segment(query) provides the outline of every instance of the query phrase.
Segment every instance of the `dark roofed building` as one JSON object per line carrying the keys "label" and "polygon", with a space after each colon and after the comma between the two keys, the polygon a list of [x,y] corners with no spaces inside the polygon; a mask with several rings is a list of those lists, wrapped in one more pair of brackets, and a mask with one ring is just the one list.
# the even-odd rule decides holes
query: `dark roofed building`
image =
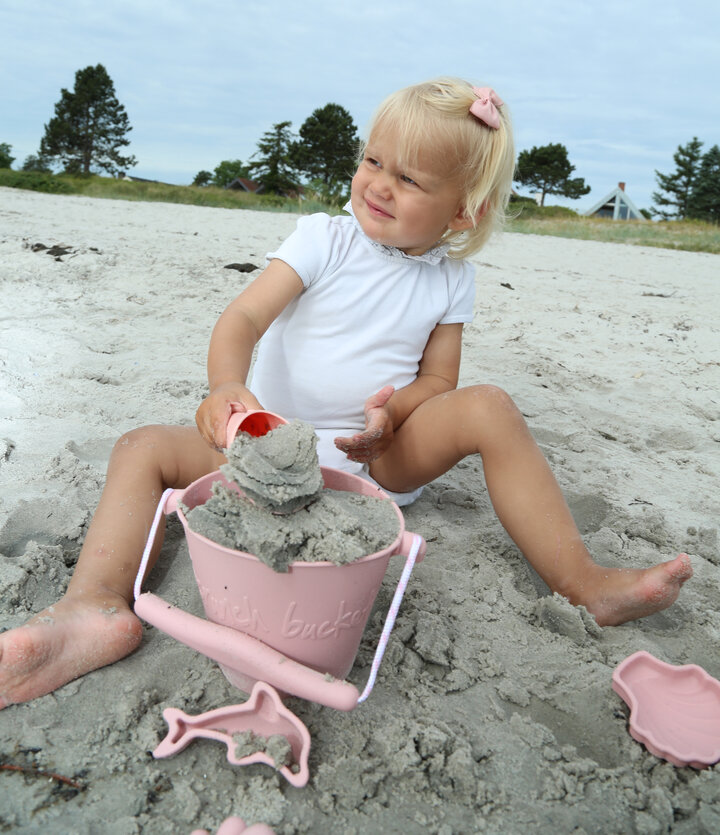
{"label": "dark roofed building", "polygon": [[260,183],[255,182],[246,178],[237,177],[226,187],[233,190],[240,190],[250,193],[262,194],[264,190],[264,186]]}

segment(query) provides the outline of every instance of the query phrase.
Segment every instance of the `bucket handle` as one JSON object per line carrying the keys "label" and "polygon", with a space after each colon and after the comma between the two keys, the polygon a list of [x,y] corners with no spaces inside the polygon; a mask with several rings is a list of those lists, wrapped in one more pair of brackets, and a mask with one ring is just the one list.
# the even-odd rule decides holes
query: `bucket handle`
{"label": "bucket handle", "polygon": [[378,670],[381,662],[403,597],[412,571],[422,547],[421,560],[424,555],[424,540],[420,535],[413,534],[413,540],[400,579],[396,588],[374,656],[369,677],[364,690],[357,700],[358,704],[364,702],[370,694],[374,686]]}
{"label": "bucket handle", "polygon": [[[142,585],[152,549],[163,513],[176,511],[178,500],[176,493],[181,496],[184,492],[168,488],[163,493],[157,507],[136,577],[133,590],[136,610],[150,623],[156,620],[154,613],[169,609],[175,610],[173,616],[179,625],[187,626],[188,619],[205,631],[211,629],[232,641],[244,656],[251,654],[265,662],[280,661],[285,672],[289,673],[291,669],[304,682],[299,693],[296,688],[290,689],[285,682],[276,685],[295,694],[341,710],[350,710],[367,699],[374,686],[381,662],[415,563],[425,555],[426,543],[419,534],[404,533],[400,547],[403,551],[412,537],[404,567],[397,585],[373,659],[368,680],[361,695],[353,685],[345,682],[329,681],[320,673],[297,662],[291,662],[271,647],[257,639],[218,624],[214,624],[183,612],[149,593],[142,594]],[[193,647],[209,655],[206,645]],[[214,658],[221,663],[229,663],[226,658]]]}
{"label": "bucket handle", "polygon": [[[163,493],[157,506],[135,580],[133,591],[134,600],[137,601],[142,591],[142,584],[144,580],[152,548],[153,547],[162,515],[166,512],[166,507],[170,499],[176,492],[173,488],[168,488]],[[173,507],[167,510],[168,513],[173,512],[177,506],[177,502],[173,502]]]}

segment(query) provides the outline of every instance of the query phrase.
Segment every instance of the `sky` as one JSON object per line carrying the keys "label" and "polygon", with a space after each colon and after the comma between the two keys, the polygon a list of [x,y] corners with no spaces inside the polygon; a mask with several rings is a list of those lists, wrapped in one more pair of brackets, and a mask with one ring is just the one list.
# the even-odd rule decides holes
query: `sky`
{"label": "sky", "polygon": [[565,144],[576,176],[584,178],[592,192],[577,201],[554,197],[545,201],[589,210],[622,181],[637,208],[651,208],[656,172],[674,172],[673,153],[697,135],[706,150],[720,142],[720,4],[715,0],[371,0],[121,0],[0,0],[0,141],[11,145],[16,167],[37,150],[62,88],[73,89],[76,70],[103,63],[132,124],[130,152],[138,159],[130,174],[185,186],[199,172],[228,159],[250,160],[262,135],[278,122],[290,121],[295,132],[314,110],[334,101],[348,110],[362,134],[381,99],[398,88],[444,74],[493,87],[510,108],[518,151],[552,143]]}

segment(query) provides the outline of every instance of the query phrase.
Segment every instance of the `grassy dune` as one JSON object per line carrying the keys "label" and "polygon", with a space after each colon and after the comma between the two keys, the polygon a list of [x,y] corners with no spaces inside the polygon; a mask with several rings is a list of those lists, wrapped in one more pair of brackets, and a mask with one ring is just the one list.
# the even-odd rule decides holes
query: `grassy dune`
{"label": "grassy dune", "polygon": [[[272,195],[256,195],[211,187],[173,186],[156,183],[134,182],[99,176],[75,177],[0,169],[0,186],[29,189],[52,193],[78,194],[93,197],[156,202],[179,203],[213,207],[306,213],[321,211],[337,214],[339,209],[311,199],[300,201]],[[702,222],[666,222],[618,221],[583,217],[564,207],[538,207],[522,203],[511,205],[507,230],[514,232],[713,253],[720,253],[720,226]]]}
{"label": "grassy dune", "polygon": [[276,195],[256,195],[244,192],[211,187],[176,186],[150,182],[138,182],[94,175],[87,177],[44,174],[0,169],[0,186],[28,189],[55,194],[73,194],[99,198],[152,202],[162,202],[235,209],[239,208],[259,210],[307,213],[322,211],[339,212],[337,208],[328,207],[318,201],[290,199]]}
{"label": "grassy dune", "polygon": [[514,232],[591,240],[701,252],[720,253],[720,226],[698,221],[668,222],[618,221],[602,218],[592,218],[575,215],[571,217],[543,217],[541,213],[527,218],[521,215],[508,222],[507,229]]}

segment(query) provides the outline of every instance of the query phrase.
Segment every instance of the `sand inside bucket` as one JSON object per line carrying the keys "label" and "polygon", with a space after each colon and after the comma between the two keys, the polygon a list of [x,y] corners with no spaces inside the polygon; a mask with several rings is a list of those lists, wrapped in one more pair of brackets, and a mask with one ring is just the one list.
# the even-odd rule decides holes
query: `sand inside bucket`
{"label": "sand inside bucket", "polygon": [[312,426],[300,421],[293,421],[259,437],[240,432],[226,453],[228,460],[220,469],[225,477],[239,486],[245,495],[241,495],[218,481],[212,485],[212,495],[206,503],[185,511],[190,529],[221,545],[255,555],[276,571],[286,571],[290,563],[297,561],[308,562],[329,561],[335,564],[344,564],[389,547],[399,534],[399,524],[392,502],[383,498],[324,488],[316,450],[317,439]]}

